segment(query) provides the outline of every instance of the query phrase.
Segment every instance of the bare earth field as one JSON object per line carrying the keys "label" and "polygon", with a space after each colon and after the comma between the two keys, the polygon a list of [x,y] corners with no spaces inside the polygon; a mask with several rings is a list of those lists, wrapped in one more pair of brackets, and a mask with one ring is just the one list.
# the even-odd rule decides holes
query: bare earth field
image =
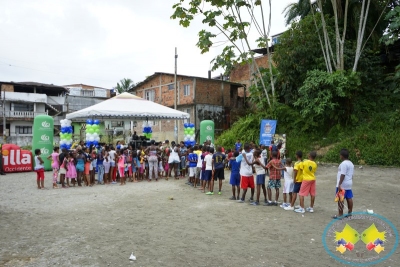
{"label": "bare earth field", "polygon": [[[222,195],[207,196],[185,184],[185,180],[129,183],[125,186],[113,185],[98,185],[91,187],[51,190],[51,172],[46,172],[45,186],[50,190],[36,190],[35,173],[19,173],[0,176],[0,266],[187,266],[337,266],[345,266],[332,258],[325,252],[321,237],[326,226],[336,212],[336,204],[333,200],[336,180],[337,166],[325,165],[318,168],[317,175],[317,196],[314,214],[306,213],[304,217],[291,211],[285,211],[279,207],[251,206],[247,203],[241,204],[227,199],[232,195],[229,179],[225,179]],[[356,167],[354,179],[354,212],[369,209],[387,218],[400,230],[400,169],[390,168]],[[375,266],[400,266],[400,253],[398,249],[389,259]],[[131,251],[138,259],[134,262],[128,261]],[[231,174],[226,171],[225,178]],[[306,198],[306,207],[310,199]]]}

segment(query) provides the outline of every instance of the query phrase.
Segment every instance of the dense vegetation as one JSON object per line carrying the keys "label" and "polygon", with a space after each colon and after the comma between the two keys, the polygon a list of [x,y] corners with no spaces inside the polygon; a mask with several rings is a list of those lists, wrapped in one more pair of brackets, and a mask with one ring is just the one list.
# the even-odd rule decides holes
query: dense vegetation
{"label": "dense vegetation", "polygon": [[[375,1],[361,0],[317,0],[311,5],[309,0],[299,0],[286,9],[286,18],[288,23],[292,23],[289,29],[281,36],[278,44],[274,46],[273,63],[267,70],[258,67],[251,52],[240,50],[244,43],[248,45],[248,33],[252,25],[259,30],[260,38],[256,40],[259,47],[265,47],[267,36],[264,17],[257,23],[253,10],[260,7],[261,13],[269,1],[222,0],[209,1],[210,9],[205,11],[201,0],[181,0],[175,7],[175,12],[172,18],[179,19],[182,26],[187,27],[197,14],[204,17],[203,23],[218,30],[226,36],[231,43],[214,62],[214,67],[224,67],[228,72],[237,63],[249,64],[254,71],[251,81],[248,115],[238,120],[230,129],[219,136],[216,142],[229,148],[239,138],[245,141],[258,141],[260,120],[265,118],[278,119],[277,133],[287,133],[287,149],[292,158],[296,150],[318,150],[321,160],[334,162],[338,160],[338,151],[343,147],[349,148],[354,163],[363,164],[400,166],[400,160],[396,153],[400,148],[400,141],[396,136],[400,131],[400,0],[379,0]],[[207,52],[218,35],[206,29],[200,32],[198,45],[202,52]],[[247,10],[252,20],[247,22],[242,20],[242,10]],[[183,6],[187,1],[188,7]],[[233,51],[240,51],[238,55]]]}

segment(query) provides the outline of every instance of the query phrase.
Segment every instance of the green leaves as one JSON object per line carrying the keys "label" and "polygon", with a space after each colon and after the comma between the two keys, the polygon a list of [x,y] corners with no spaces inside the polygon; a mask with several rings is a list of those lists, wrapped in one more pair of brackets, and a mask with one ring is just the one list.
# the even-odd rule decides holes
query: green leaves
{"label": "green leaves", "polygon": [[386,44],[387,45],[394,44],[400,37],[400,6],[398,6],[393,9],[386,15],[385,20],[389,22],[387,32],[380,40],[381,42]]}
{"label": "green leaves", "polygon": [[216,36],[216,35],[211,33],[211,32],[205,30],[201,30],[199,33],[199,40],[197,44],[196,44],[201,50],[201,52],[202,54],[208,52],[213,43],[211,40],[211,38],[215,38]]}
{"label": "green leaves", "polygon": [[361,84],[358,74],[353,72],[336,72],[332,74],[324,71],[316,70],[307,72],[307,77],[303,84],[299,89],[299,97],[294,104],[295,106],[300,107],[302,116],[321,123],[329,121],[332,123],[346,123],[350,118],[352,111],[352,102],[350,101],[354,94],[359,88]]}

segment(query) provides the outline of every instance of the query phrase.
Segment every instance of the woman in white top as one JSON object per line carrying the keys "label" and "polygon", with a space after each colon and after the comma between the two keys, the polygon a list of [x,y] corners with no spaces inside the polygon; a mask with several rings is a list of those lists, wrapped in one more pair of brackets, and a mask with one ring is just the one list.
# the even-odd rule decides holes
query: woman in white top
{"label": "woman in white top", "polygon": [[172,142],[172,147],[170,155],[168,160],[169,166],[169,175],[170,177],[172,172],[172,168],[174,169],[174,173],[175,179],[179,179],[178,175],[179,175],[178,171],[178,167],[180,162],[180,158],[178,148],[175,144],[176,143]]}

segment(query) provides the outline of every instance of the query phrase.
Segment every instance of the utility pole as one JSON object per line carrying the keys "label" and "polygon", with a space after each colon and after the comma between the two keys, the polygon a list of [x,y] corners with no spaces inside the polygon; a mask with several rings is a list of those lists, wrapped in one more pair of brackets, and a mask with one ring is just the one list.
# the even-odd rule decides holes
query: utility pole
{"label": "utility pole", "polygon": [[3,144],[6,144],[7,140],[6,122],[5,105],[5,89],[4,87],[3,94],[3,99],[2,103],[3,109]]}
{"label": "utility pole", "polygon": [[[178,56],[177,53],[177,49],[175,46],[175,63],[174,80],[174,109],[177,110],[177,60]],[[178,141],[178,128],[177,121],[175,118],[174,131],[175,142],[177,145]]]}

